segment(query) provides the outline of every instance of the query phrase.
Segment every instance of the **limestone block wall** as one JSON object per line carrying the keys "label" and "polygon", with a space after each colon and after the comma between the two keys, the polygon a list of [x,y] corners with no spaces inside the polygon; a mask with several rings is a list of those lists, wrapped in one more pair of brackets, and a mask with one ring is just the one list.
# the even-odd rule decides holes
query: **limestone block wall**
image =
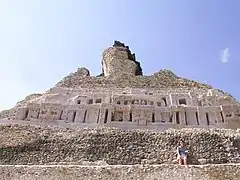
{"label": "limestone block wall", "polygon": [[[154,89],[120,88],[110,89],[87,89],[81,88],[77,89],[61,88],[53,88],[45,94],[43,94],[33,102],[5,112],[6,114],[2,113],[1,116],[10,119],[30,120],[34,119],[38,121],[62,121],[68,123],[98,123],[102,124],[111,123],[115,123],[143,125],[169,125],[185,125],[189,126],[194,125],[205,126],[220,125],[226,123],[232,119],[240,119],[240,113],[239,104],[235,103],[233,99],[216,92],[212,90],[195,92],[190,90],[182,89],[162,89],[158,90]],[[226,103],[221,106],[220,102]],[[57,101],[55,98],[61,99]],[[53,102],[59,102],[61,103],[51,103]],[[38,103],[43,101],[45,103]]]}
{"label": "limestone block wall", "polygon": [[233,118],[240,118],[240,107],[231,105],[232,106],[219,106],[193,107],[180,106],[164,107],[145,104],[116,104],[102,103],[96,104],[86,104],[66,105],[54,104],[32,104],[26,107],[18,108],[15,118],[22,120],[37,119],[40,121],[47,121],[62,120],[69,123],[106,123],[119,122],[127,124],[130,123],[134,123],[139,125],[158,124],[165,124],[190,125],[208,126],[226,123]]}

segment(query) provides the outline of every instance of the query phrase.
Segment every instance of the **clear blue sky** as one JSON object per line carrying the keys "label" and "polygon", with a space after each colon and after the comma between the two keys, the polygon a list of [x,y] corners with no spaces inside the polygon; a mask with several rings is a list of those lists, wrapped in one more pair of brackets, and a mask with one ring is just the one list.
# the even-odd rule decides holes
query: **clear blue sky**
{"label": "clear blue sky", "polygon": [[[119,40],[130,46],[131,50],[135,53],[142,66],[144,74],[149,75],[163,68],[171,69],[176,75],[204,82],[228,92],[240,100],[239,72],[240,66],[240,0],[234,0],[123,0],[119,1],[113,0],[0,0],[0,80],[1,86],[0,93],[0,109],[9,108],[30,93],[42,92],[53,86],[63,77],[74,71],[79,67],[87,67],[93,76],[101,73],[101,53],[106,47],[111,46],[114,40]],[[227,63],[221,62],[221,55],[223,51],[230,56]]]}

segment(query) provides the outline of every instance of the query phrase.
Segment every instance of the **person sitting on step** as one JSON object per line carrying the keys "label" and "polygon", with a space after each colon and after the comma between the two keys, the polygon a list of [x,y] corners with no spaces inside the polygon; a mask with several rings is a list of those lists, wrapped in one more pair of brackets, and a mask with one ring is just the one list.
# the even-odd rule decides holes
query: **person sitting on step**
{"label": "person sitting on step", "polygon": [[187,154],[186,154],[187,152],[185,148],[185,143],[183,139],[180,139],[178,144],[177,151],[177,159],[180,165],[184,164],[187,168],[188,167],[187,160]]}

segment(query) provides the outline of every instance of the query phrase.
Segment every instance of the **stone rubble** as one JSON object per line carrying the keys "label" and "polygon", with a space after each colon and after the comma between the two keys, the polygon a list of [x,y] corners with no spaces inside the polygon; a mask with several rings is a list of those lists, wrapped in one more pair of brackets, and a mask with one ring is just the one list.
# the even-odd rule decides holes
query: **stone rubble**
{"label": "stone rubble", "polygon": [[107,87],[107,88],[116,87],[122,88],[126,87],[139,88],[198,88],[209,89],[213,88],[210,85],[204,84],[191,80],[185,79],[178,77],[172,72],[169,70],[163,69],[153,75],[145,76],[127,76],[124,78],[123,76],[114,78],[99,76],[98,77],[92,76],[83,77],[82,75],[83,74],[78,72],[72,73],[56,84],[56,87],[75,88],[79,87],[86,88]]}
{"label": "stone rubble", "polygon": [[74,128],[68,129],[52,127],[41,127],[13,125],[0,126],[0,164],[54,164],[59,163],[82,164],[87,161],[92,162],[99,161],[111,165],[158,164],[172,164],[176,157],[176,146],[179,138],[185,138],[189,152],[189,159],[191,164],[202,164],[204,158],[206,163],[216,164],[233,163],[240,163],[240,135],[239,131],[233,130],[223,130],[217,129],[213,130],[199,129],[186,129],[178,130],[170,129],[162,132],[142,130],[122,130],[114,128],[98,128],[94,129],[82,128]]}

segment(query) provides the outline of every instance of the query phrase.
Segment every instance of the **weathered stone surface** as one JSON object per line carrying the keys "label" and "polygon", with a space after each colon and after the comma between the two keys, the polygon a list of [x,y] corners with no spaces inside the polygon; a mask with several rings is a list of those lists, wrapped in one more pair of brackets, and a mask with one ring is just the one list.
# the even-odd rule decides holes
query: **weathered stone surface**
{"label": "weathered stone surface", "polygon": [[75,166],[60,165],[62,166],[0,166],[0,179],[9,180],[28,180],[32,179],[37,180],[66,180],[64,179],[73,180],[100,180],[104,179],[115,180],[156,180],[177,180],[181,179],[188,180],[239,180],[240,174],[240,165],[218,165],[196,166],[192,166],[188,169],[179,166],[169,165],[160,165],[142,166],[138,165],[134,166]]}
{"label": "weathered stone surface", "polygon": [[84,79],[89,77],[90,75],[90,74],[89,70],[83,67],[82,68],[78,68],[76,72],[72,73],[69,75],[65,77],[64,77],[62,81],[64,82],[64,81],[68,82],[66,81],[71,81],[76,83],[80,83],[77,81],[82,78],[84,78]]}
{"label": "weathered stone surface", "polygon": [[139,62],[137,61],[136,60],[135,54],[132,54],[128,46],[125,46],[124,43],[118,42],[120,41],[115,41],[113,47],[108,48],[103,52],[102,67],[103,72],[102,72],[104,76],[109,77],[107,76],[113,77],[115,76],[120,77],[125,74],[127,74],[130,76],[137,76],[142,75],[142,69]]}
{"label": "weathered stone surface", "polygon": [[176,157],[176,149],[177,143],[180,138],[185,138],[189,152],[189,164],[199,164],[202,159],[206,159],[207,163],[215,164],[236,163],[240,163],[240,132],[235,130],[223,130],[187,129],[177,130],[171,129],[162,132],[141,130],[129,131],[125,131],[117,129],[108,128],[102,129],[91,129],[73,128],[69,129],[36,127],[30,126],[21,126],[16,125],[12,126],[0,126],[0,164],[57,164],[61,163],[76,164],[81,164],[85,161],[95,162],[98,161],[104,161],[110,165],[115,165],[120,164],[124,165],[145,164],[172,164]]}
{"label": "weathered stone surface", "polygon": [[17,105],[22,105],[28,103],[29,103],[33,100],[42,96],[42,94],[38,93],[33,93],[35,94],[31,94],[27,96],[24,100],[18,102]]}
{"label": "weathered stone surface", "polygon": [[[85,68],[78,68],[76,72],[72,73],[61,80],[56,86],[41,94],[32,94],[16,104],[13,108],[0,112],[0,122],[4,124],[9,123],[11,125],[0,125],[0,165],[0,179],[16,179],[20,180],[27,179],[58,179],[161,179],[177,180],[181,179],[222,180],[239,180],[240,174],[240,164],[226,164],[230,163],[240,163],[240,130],[208,129],[214,127],[237,129],[240,125],[240,103],[230,95],[220,90],[215,89],[209,85],[179,77],[169,70],[165,69],[148,76],[143,76],[142,69],[136,57],[124,43],[115,40],[113,47],[109,47],[103,52],[102,67],[102,73],[98,76],[91,76],[89,70]],[[189,163],[195,165],[187,169],[176,165],[176,148],[179,138],[184,138],[187,143],[188,157]],[[57,125],[63,124],[62,128],[52,127],[42,127],[46,124]],[[30,124],[30,126],[12,125],[13,123],[20,124]],[[33,166],[9,166],[24,164]],[[200,164],[213,164],[206,166],[196,166]],[[123,129],[106,128],[115,126]],[[139,128],[146,128],[143,130],[133,130]],[[150,131],[145,129],[153,129],[159,131]],[[40,127],[33,126],[37,124],[42,125]],[[89,127],[82,128],[76,126]],[[189,129],[180,129],[185,127]],[[74,166],[66,166],[70,164]]]}
{"label": "weathered stone surface", "polygon": [[[119,87],[152,88],[166,88],[164,87],[173,88],[178,88],[185,87],[190,88],[194,87],[201,88],[212,88],[211,86],[190,80],[178,77],[173,73],[169,70],[162,70],[158,72],[153,75],[147,76],[143,76],[142,69],[140,63],[136,59],[135,54],[132,54],[129,47],[118,41],[115,41],[113,47],[108,48],[103,52],[102,69],[102,74],[96,77],[86,78],[78,73],[73,73],[66,77],[55,85],[58,87],[65,87],[72,88],[83,87],[87,88],[98,87]],[[122,82],[122,79],[126,79],[127,76],[128,81]],[[106,78],[109,74],[112,78]]]}
{"label": "weathered stone surface", "polygon": [[208,85],[185,79],[179,77],[169,70],[164,69],[149,76],[142,76],[142,70],[140,64],[136,59],[135,54],[132,54],[129,47],[118,41],[115,41],[113,47],[109,47],[103,52],[102,67],[103,71],[100,76],[90,76],[89,70],[85,68],[80,68],[75,72],[66,77],[55,86],[46,92],[41,94],[32,94],[9,110],[0,112],[0,119],[27,121],[39,121],[37,122],[47,121],[55,123],[61,122],[77,124],[81,123],[92,124],[115,124],[116,127],[131,126],[154,126],[160,128],[163,126],[170,128],[199,126],[197,127],[211,127],[236,128],[240,127],[240,103],[227,94]]}
{"label": "weathered stone surface", "polygon": [[56,87],[79,88],[77,87],[86,88],[107,87],[105,88],[119,87],[144,88],[190,88],[209,89],[213,88],[210,85],[204,84],[191,80],[185,79],[178,77],[173,73],[169,70],[161,70],[153,75],[147,76],[118,76],[111,78],[104,77],[103,75],[96,77],[92,76],[87,78],[83,78],[82,76],[78,76],[74,74],[71,74],[56,84]]}

